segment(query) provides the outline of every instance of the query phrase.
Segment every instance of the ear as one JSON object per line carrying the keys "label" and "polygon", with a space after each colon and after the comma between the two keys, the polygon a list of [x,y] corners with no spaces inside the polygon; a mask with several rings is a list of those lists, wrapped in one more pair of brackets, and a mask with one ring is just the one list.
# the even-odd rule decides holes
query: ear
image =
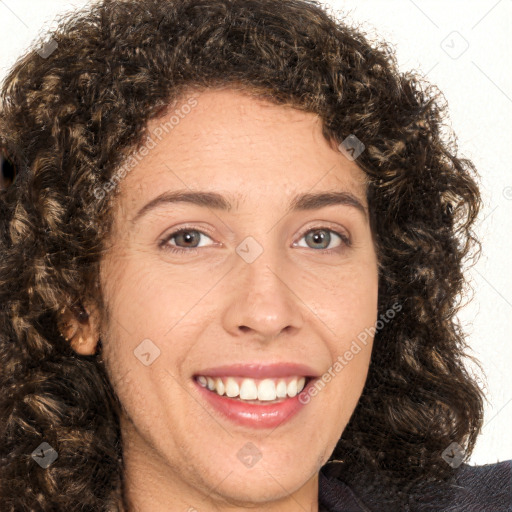
{"label": "ear", "polygon": [[100,336],[100,318],[99,311],[96,306],[90,303],[84,305],[80,304],[74,307],[65,307],[60,311],[59,328],[62,335],[71,345],[75,352],[82,355],[94,355]]}

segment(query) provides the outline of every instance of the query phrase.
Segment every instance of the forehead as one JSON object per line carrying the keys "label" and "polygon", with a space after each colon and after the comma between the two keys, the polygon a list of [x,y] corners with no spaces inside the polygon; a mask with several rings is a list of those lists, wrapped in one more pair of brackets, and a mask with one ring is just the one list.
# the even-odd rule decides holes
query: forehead
{"label": "forehead", "polygon": [[272,202],[277,206],[289,204],[282,196],[291,198],[299,193],[332,190],[350,191],[365,205],[366,175],[354,162],[349,160],[323,136],[321,119],[316,114],[302,111],[289,106],[277,105],[237,90],[207,90],[186,95],[173,104],[165,115],[148,123],[148,148],[140,159],[140,151],[135,165],[121,183],[122,196],[136,205],[165,191],[188,189],[219,192],[234,199],[232,206],[236,210],[243,204],[253,202],[254,206]]}

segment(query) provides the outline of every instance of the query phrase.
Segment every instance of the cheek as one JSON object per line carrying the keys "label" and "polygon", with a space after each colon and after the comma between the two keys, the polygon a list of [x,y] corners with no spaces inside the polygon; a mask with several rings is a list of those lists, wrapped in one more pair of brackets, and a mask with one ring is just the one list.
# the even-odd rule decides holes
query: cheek
{"label": "cheek", "polygon": [[322,376],[321,381],[316,384],[320,389],[323,385],[328,391],[328,402],[334,406],[329,409],[334,418],[333,424],[338,428],[346,426],[360,398],[367,376],[372,353],[373,337],[371,333],[364,337],[348,336],[344,338],[338,338],[337,342],[331,346],[331,352],[332,364]]}
{"label": "cheek", "polygon": [[172,326],[174,317],[176,322],[182,314],[179,307],[181,303],[177,298],[183,294],[177,285],[152,263],[151,259],[144,253],[140,251],[118,251],[111,255],[102,268],[102,281],[104,285],[105,299],[111,315],[110,327],[119,331],[126,336],[129,332],[133,337],[143,337],[160,336]]}
{"label": "cheek", "polygon": [[[337,402],[340,396],[345,397],[338,411],[350,409],[353,401],[357,401],[365,381],[371,356],[373,338],[378,312],[378,271],[375,261],[369,257],[368,261],[351,261],[344,265],[331,267],[330,272],[321,274],[311,271],[303,273],[298,295],[302,297],[312,313],[310,323],[318,329],[328,348],[331,364],[330,373],[325,378],[333,383],[327,385],[334,391],[330,399]],[[355,397],[347,401],[347,397]]]}
{"label": "cheek", "polygon": [[371,265],[359,266],[355,264],[332,269],[329,273],[321,274],[310,272],[303,274],[300,295],[306,298],[306,302],[311,310],[327,327],[330,338],[335,337],[336,351],[340,351],[361,333],[366,332],[374,325],[377,319],[378,303],[378,275],[376,266]]}
{"label": "cheek", "polygon": [[[182,364],[198,336],[196,323],[191,320],[190,312],[198,298],[193,294],[194,287],[183,285],[177,276],[165,271],[144,254],[139,251],[119,251],[106,260],[102,272],[105,299],[109,312],[109,321],[105,329],[104,352],[113,380],[118,380],[126,375],[138,382],[129,393],[125,393],[129,403],[137,399],[137,387],[148,391],[158,386],[158,382],[152,382],[150,378],[156,378],[156,373],[164,370],[162,363],[172,375],[177,375]],[[168,373],[161,376],[172,380],[165,384],[164,390],[175,384]],[[191,341],[186,343],[174,343],[177,338]],[[123,383],[128,386],[130,381],[125,379]],[[169,353],[171,343],[173,348]]]}
{"label": "cheek", "polygon": [[312,309],[321,321],[315,324],[328,327],[325,331],[330,354],[331,366],[324,375],[325,383],[331,390],[330,400],[339,404],[333,413],[340,416],[340,420],[347,420],[359,398],[365,383],[371,357],[375,328],[378,316],[378,275],[376,266],[360,266],[352,265],[351,268],[345,267],[332,275],[327,289],[320,293],[312,293],[315,297]]}

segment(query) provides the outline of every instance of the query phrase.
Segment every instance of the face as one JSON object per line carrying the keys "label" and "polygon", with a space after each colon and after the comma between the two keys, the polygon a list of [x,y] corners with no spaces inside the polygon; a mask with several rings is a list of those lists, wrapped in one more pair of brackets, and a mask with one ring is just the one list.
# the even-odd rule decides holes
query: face
{"label": "face", "polygon": [[[149,132],[154,143],[120,183],[110,244],[101,264],[101,283],[108,314],[102,324],[103,357],[115,390],[123,406],[121,424],[127,483],[140,482],[132,496],[144,494],[141,478],[146,478],[147,495],[138,501],[152,510],[166,510],[170,502],[198,509],[219,510],[228,503],[240,506],[281,502],[283,511],[287,499],[306,502],[317,487],[318,471],[331,454],[356,405],[366,378],[372,347],[371,337],[353,349],[359,334],[377,322],[378,269],[366,203],[365,173],[324,139],[320,120],[317,115],[265,102],[233,90],[209,90],[184,99],[167,117],[150,121]],[[295,201],[298,195],[344,192],[337,200]],[[178,191],[205,194],[193,200],[172,200]],[[306,376],[304,391],[294,396],[294,380],[300,386]],[[232,396],[242,387],[245,400]],[[221,389],[208,390],[212,383]]]}

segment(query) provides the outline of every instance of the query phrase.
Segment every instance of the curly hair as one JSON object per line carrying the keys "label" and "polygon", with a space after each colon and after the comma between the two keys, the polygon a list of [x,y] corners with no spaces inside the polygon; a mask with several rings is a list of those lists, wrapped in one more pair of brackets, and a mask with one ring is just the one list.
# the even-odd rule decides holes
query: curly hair
{"label": "curly hair", "polygon": [[[463,272],[468,255],[478,256],[480,243],[471,229],[481,206],[475,166],[470,160],[458,157],[456,139],[447,123],[446,102],[441,92],[414,72],[400,73],[391,44],[371,41],[367,34],[312,0],[105,0],[64,17],[49,35],[54,51],[31,50],[16,62],[1,85],[0,143],[18,171],[13,184],[0,192],[0,490],[4,510],[116,511],[121,506],[123,461],[119,425],[120,404],[107,375],[100,349],[93,356],[78,355],[59,334],[60,312],[67,306],[79,314],[82,301],[91,298],[102,305],[98,268],[111,227],[115,193],[103,193],[121,163],[145,141],[148,120],[162,116],[188,91],[219,87],[235,88],[271,102],[317,114],[322,120],[322,135],[336,148],[351,134],[365,145],[356,162],[367,175],[367,196],[379,267],[379,314],[399,302],[402,311],[376,332],[368,376],[360,400],[330,459],[343,461],[349,472],[363,470],[386,475],[389,481],[406,488],[420,481],[447,481],[454,471],[440,456],[453,441],[463,447],[467,461],[482,426],[484,395],[465,365],[467,343],[456,317],[467,284]],[[31,455],[44,441],[54,448],[59,457],[44,470]]]}

